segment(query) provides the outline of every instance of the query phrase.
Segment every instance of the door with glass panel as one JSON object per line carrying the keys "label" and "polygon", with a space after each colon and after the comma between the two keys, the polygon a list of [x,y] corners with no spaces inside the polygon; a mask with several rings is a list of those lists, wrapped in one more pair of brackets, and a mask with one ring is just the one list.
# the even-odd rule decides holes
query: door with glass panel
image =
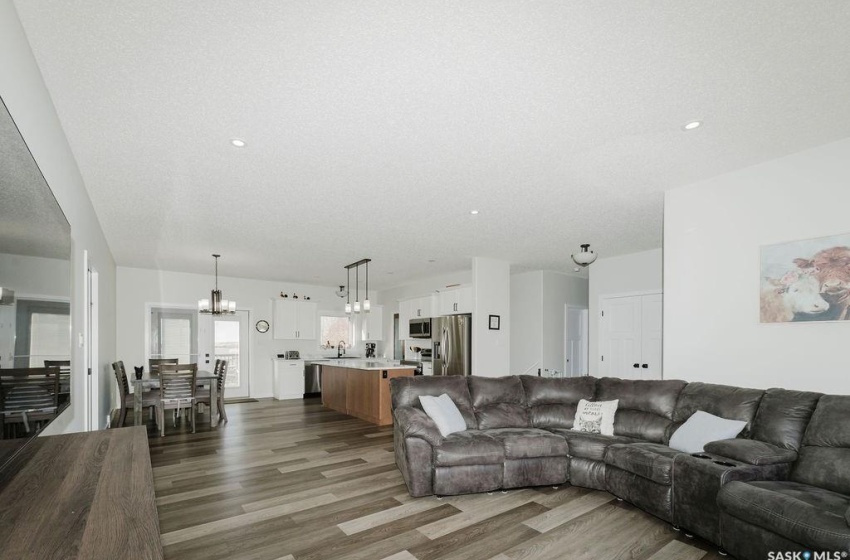
{"label": "door with glass panel", "polygon": [[240,310],[233,315],[215,315],[199,314],[198,346],[199,352],[198,366],[199,370],[213,371],[217,359],[227,360],[227,375],[225,381],[225,398],[248,397],[250,393],[249,386],[249,312]]}

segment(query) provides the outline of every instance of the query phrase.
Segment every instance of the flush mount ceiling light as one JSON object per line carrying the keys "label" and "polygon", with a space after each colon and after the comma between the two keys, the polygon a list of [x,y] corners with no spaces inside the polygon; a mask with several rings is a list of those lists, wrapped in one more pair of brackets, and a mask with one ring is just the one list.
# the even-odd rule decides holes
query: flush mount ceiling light
{"label": "flush mount ceiling light", "polygon": [[698,128],[702,125],[702,121],[693,121],[686,123],[682,128],[683,130],[688,131],[693,130]]}
{"label": "flush mount ceiling light", "polygon": [[246,142],[243,140],[238,138],[234,138],[230,140],[230,142],[233,146],[241,148],[246,146]]}
{"label": "flush mount ceiling light", "polygon": [[344,285],[340,285],[339,288],[335,293],[338,297],[343,298],[347,296],[348,295],[348,291]]}
{"label": "flush mount ceiling light", "polygon": [[[350,292],[350,271],[353,267],[356,273],[355,296],[355,301],[353,305],[350,302],[350,297],[346,304],[345,311],[347,314],[351,313],[370,312],[371,308],[371,303],[368,294],[368,264],[372,259],[362,259],[358,261],[345,266],[347,270],[349,290]],[[362,304],[359,300],[359,267],[365,264],[366,280],[366,296]]]}
{"label": "flush mount ceiling light", "polygon": [[579,253],[571,255],[572,260],[578,265],[582,267],[586,267],[593,263],[596,260],[597,256],[594,252],[589,250],[590,244],[580,244],[581,249]]}
{"label": "flush mount ceiling light", "polygon": [[227,314],[235,314],[236,310],[236,302],[222,299],[222,294],[218,287],[218,264],[219,254],[212,254],[215,259],[215,287],[211,292],[210,299],[200,299],[198,302],[198,309],[199,313],[218,315]]}

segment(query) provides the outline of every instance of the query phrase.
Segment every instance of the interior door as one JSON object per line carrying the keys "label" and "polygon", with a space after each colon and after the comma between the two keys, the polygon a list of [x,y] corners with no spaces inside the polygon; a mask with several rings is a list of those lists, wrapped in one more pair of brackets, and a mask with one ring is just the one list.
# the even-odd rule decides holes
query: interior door
{"label": "interior door", "polygon": [[663,374],[662,367],[662,334],[663,298],[661,294],[641,296],[641,317],[642,321],[641,336],[641,373],[643,379],[662,379]]}
{"label": "interior door", "polygon": [[227,360],[227,376],[225,380],[225,398],[248,397],[250,393],[249,380],[250,375],[249,352],[249,315],[247,311],[239,310],[233,315],[217,315],[199,314],[198,345],[199,353],[198,370],[213,371],[216,359]]}
{"label": "interior door", "polygon": [[565,317],[566,330],[565,335],[565,358],[564,371],[566,376],[571,377],[583,376],[588,374],[587,356],[588,352],[588,334],[587,309],[566,306]]}
{"label": "interior door", "polygon": [[631,379],[641,379],[641,330],[642,326],[641,309],[641,296],[605,298],[602,301],[602,313],[600,333],[600,346],[601,354],[600,371],[607,376]]}

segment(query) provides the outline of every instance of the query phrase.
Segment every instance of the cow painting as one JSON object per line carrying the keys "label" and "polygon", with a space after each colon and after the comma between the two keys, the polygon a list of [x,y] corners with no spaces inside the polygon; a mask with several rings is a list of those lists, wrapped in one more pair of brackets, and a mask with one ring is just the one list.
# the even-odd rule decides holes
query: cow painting
{"label": "cow painting", "polygon": [[761,247],[761,276],[760,319],[762,323],[814,321],[840,321],[850,319],[850,235],[841,235]]}

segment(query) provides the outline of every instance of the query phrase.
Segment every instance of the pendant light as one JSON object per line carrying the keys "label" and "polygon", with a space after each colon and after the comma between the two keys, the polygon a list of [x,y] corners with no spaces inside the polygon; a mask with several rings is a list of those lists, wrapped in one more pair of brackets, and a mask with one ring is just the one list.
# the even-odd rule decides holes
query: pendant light
{"label": "pendant light", "polygon": [[235,314],[236,310],[236,302],[228,300],[222,298],[222,294],[218,287],[218,264],[219,254],[212,254],[215,259],[215,287],[211,292],[209,300],[205,298],[198,301],[198,307],[199,313],[218,315],[225,314]]}
{"label": "pendant light", "polygon": [[369,299],[368,288],[368,260],[365,264],[365,269],[366,279],[365,286],[366,284],[365,298],[362,305],[363,312],[367,313],[370,312],[371,304]]}
{"label": "pendant light", "polygon": [[356,296],[354,304],[354,313],[360,313],[361,309],[361,304],[359,300],[359,266],[355,266],[356,276]]}
{"label": "pendant light", "polygon": [[345,313],[349,315],[352,311],[352,307],[350,301],[350,269],[347,269],[347,287],[346,291],[347,301],[345,305]]}
{"label": "pendant light", "polygon": [[582,267],[586,267],[593,263],[596,260],[597,256],[594,252],[589,250],[590,244],[580,244],[581,250],[578,254],[571,255],[572,260],[578,265]]}

